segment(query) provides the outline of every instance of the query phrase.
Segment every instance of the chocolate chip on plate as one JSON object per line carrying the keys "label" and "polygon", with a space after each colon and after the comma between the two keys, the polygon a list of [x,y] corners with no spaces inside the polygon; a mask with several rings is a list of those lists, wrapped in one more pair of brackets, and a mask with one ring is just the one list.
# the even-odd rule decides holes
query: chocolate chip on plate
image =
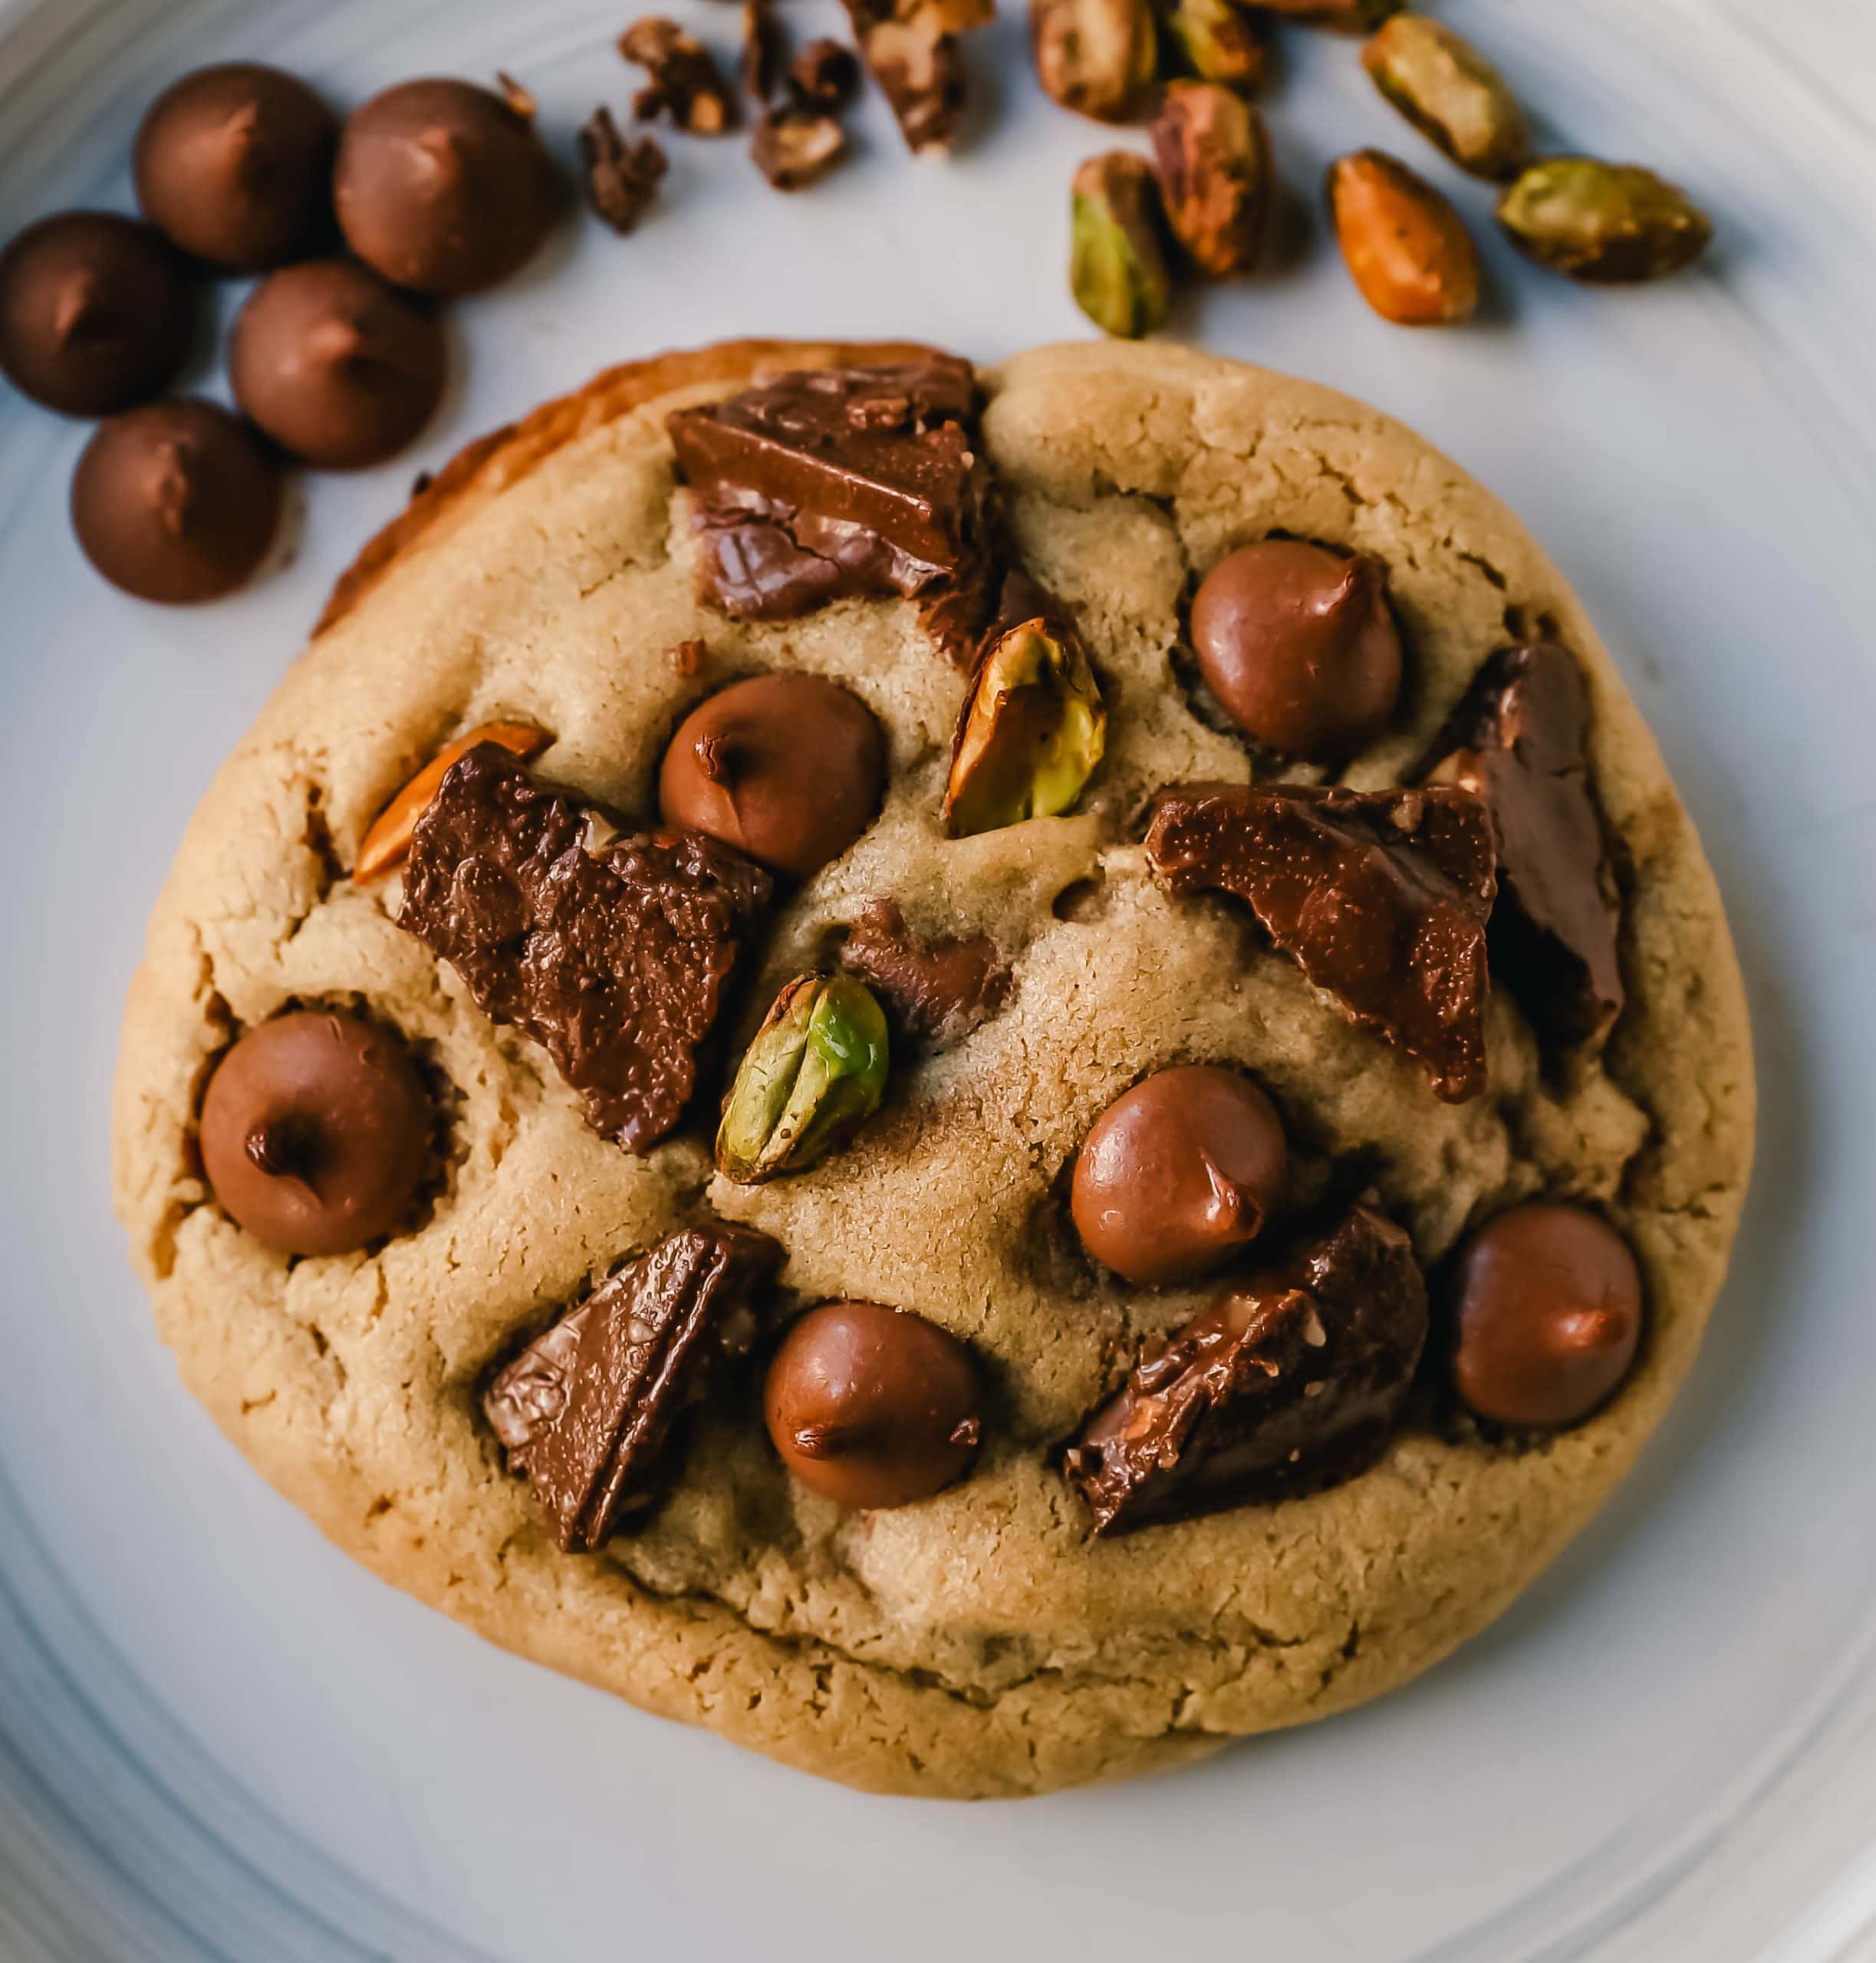
{"label": "chocolate chip on plate", "polygon": [[201,68],[178,79],[146,112],[136,136],[132,166],[138,202],[145,216],[183,250],[224,271],[263,271],[324,246],[333,229],[332,168],[340,127],[336,116],[304,83],[277,68],[257,63],[232,63]]}
{"label": "chocolate chip on plate", "polygon": [[482,291],[515,273],[539,247],[559,210],[560,187],[553,165],[530,120],[498,94],[460,81],[426,78],[400,84],[375,96],[353,112],[344,126],[334,175],[338,222],[352,251],[392,283],[425,293],[455,294]]}
{"label": "chocolate chip on plate", "polygon": [[926,942],[911,935],[900,909],[893,901],[875,899],[859,912],[840,952],[841,965],[870,985],[907,1037],[936,1049],[958,1043],[998,1011],[1009,995],[1012,973],[988,935],[943,936]]}
{"label": "chocolate chip on plate", "polygon": [[1394,712],[1403,679],[1401,643],[1386,596],[1386,568],[1371,556],[1345,556],[1301,540],[1268,539],[1238,548],[1213,568],[1201,583],[1190,608],[1190,637],[1203,676],[1227,715],[1251,738],[1285,756],[1332,763],[1344,761],[1381,734]]}
{"label": "chocolate chip on plate", "polygon": [[1436,1095],[1451,1103],[1477,1096],[1485,1087],[1484,1006],[1488,991],[1486,928],[1496,888],[1492,823],[1482,800],[1458,787],[1366,793],[1292,787],[1190,785],[1161,794],[1146,843],[1149,861],[1177,896],[1224,891],[1246,903],[1277,948],[1295,960],[1309,980],[1338,998],[1351,1021],[1381,1035],[1423,1063]]}
{"label": "chocolate chip on plate", "polygon": [[304,262],[271,274],[255,287],[235,320],[227,357],[235,401],[254,422],[291,454],[316,467],[339,469],[367,467],[387,460],[414,440],[436,410],[446,380],[446,357],[442,329],[430,311],[355,261],[336,259]]}
{"label": "chocolate chip on plate", "polygon": [[1094,1414],[1064,1458],[1063,1475],[1091,1507],[1097,1534],[1117,1534],[1247,1503],[1265,1503],[1351,1478],[1374,1462],[1396,1421],[1427,1337],[1425,1285],[1407,1236],[1376,1212],[1359,1206],[1334,1231],[1226,1295],[1137,1365],[1118,1395]]}
{"label": "chocolate chip on plate", "polygon": [[479,1008],[496,1022],[513,1024],[546,1048],[564,1080],[582,1095],[591,1123],[630,1151],[644,1153],[676,1127],[696,1087],[699,1050],[715,1027],[739,954],[772,889],[769,875],[739,854],[695,832],[621,830],[608,815],[568,791],[540,782],[505,750],[490,743],[472,749],[450,768],[413,832],[400,922],[456,970]]}
{"label": "chocolate chip on plate", "polygon": [[847,850],[878,809],[885,774],[885,740],[876,718],[851,691],[818,675],[779,672],[749,678],[707,698],[683,721],[664,754],[659,778],[660,807],[665,822],[708,834],[775,871],[798,879],[808,879]]}
{"label": "chocolate chip on plate", "polygon": [[776,376],[723,401],[680,409],[668,419],[680,472],[696,495],[705,598],[734,616],[772,619],[798,615],[844,597],[934,597],[981,580],[986,477],[976,439],[977,383],[968,363],[936,353],[924,360],[877,367],[794,372]]}
{"label": "chocolate chip on plate", "polygon": [[406,1215],[434,1144],[435,1110],[403,1041],[393,1033],[349,1012],[289,1010],[248,1031],[218,1063],[205,1092],[199,1133],[203,1169],[217,1201],[242,1229],[273,1251],[307,1257],[351,1251],[392,1231]]}
{"label": "chocolate chip on plate", "polygon": [[277,468],[247,425],[210,402],[178,398],[127,411],[100,424],[81,454],[71,484],[70,505],[74,531],[87,558],[105,579],[138,598],[172,604],[196,603],[221,597],[244,584],[258,568],[275,538],[281,491]]}
{"label": "chocolate chip on plate", "polygon": [[196,297],[183,261],[156,229],[107,212],[68,212],[44,219],[20,232],[0,253],[0,372],[33,400],[69,415],[95,417],[127,408],[154,396],[173,378],[188,353],[196,321]]}
{"label": "chocolate chip on plate", "polygon": [[1078,1153],[1071,1188],[1072,1215],[1082,1244],[1092,1257],[1128,1281],[1150,1286],[1190,1282],[1216,1272],[1259,1235],[1281,1187],[1287,1160],[1282,1123],[1270,1100],[1256,1085],[1236,1071],[1211,1065],[1186,1065],[1158,1071],[1122,1093],[1098,1117]]}
{"label": "chocolate chip on plate", "polygon": [[719,1365],[747,1351],[756,1329],[751,1298],[778,1267],[783,1251],[769,1237],[740,1228],[717,1225],[673,1233],[611,1277],[520,1353],[491,1383],[483,1409],[513,1471],[527,1478],[568,1552],[589,1552],[601,1546],[628,1515],[643,1512],[657,1497],[670,1470],[668,1446],[675,1420],[704,1393]]}
{"label": "chocolate chip on plate", "polygon": [[1578,1423],[1605,1402],[1627,1377],[1637,1353],[1642,1323],[1643,1290],[1635,1258],[1620,1235],[1598,1215],[1573,1205],[1538,1202],[1515,1207],[1493,1218],[1463,1245],[1453,1264],[1454,1379],[1461,1398],[1479,1416],[1509,1426],[1558,1429]]}
{"label": "chocolate chip on plate", "polygon": [[976,1454],[982,1430],[982,1386],[976,1363],[966,1344],[921,1316],[867,1302],[835,1300],[811,1309],[791,1327],[769,1368],[763,1400],[769,1433],[792,1475],[808,1489],[849,1509],[895,1508],[930,1497],[959,1478]]}
{"label": "chocolate chip on plate", "polygon": [[1489,932],[1493,972],[1521,1000],[1542,1036],[1574,1044],[1601,1035],[1619,1015],[1625,999],[1618,949],[1622,906],[1590,783],[1587,751],[1590,706],[1581,670],[1568,650],[1552,642],[1504,649],[1486,663],[1429,750],[1420,774],[1428,781],[1456,783],[1480,794],[1490,809],[1496,831],[1500,885]]}

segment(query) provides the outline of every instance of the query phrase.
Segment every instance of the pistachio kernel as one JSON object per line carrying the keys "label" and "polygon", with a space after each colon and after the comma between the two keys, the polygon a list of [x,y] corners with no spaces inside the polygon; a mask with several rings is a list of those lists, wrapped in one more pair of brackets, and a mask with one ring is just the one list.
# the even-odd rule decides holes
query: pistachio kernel
{"label": "pistachio kernel", "polygon": [[889,1068],[888,1035],[883,1011],[867,986],[847,975],[798,976],[783,988],[742,1060],[728,1098],[716,1143],[716,1166],[725,1176],[740,1184],[756,1184],[806,1169],[851,1136],[880,1106]]}
{"label": "pistachio kernel", "polygon": [[1384,24],[1361,50],[1363,64],[1384,97],[1449,157],[1474,175],[1499,181],[1516,174],[1530,158],[1530,136],[1524,113],[1512,92],[1495,68],[1458,34],[1441,23],[1416,15],[1400,15]]}
{"label": "pistachio kernel", "polygon": [[1167,84],[1150,128],[1155,163],[1168,226],[1199,270],[1215,278],[1247,271],[1254,266],[1262,248],[1271,192],[1270,145],[1262,117],[1229,88],[1210,82],[1177,81]]}
{"label": "pistachio kernel", "polygon": [[1088,159],[1078,168],[1072,183],[1071,289],[1078,306],[1104,333],[1134,340],[1163,324],[1170,304],[1170,282],[1160,234],[1162,217],[1157,184],[1146,160],[1129,152],[1114,151]]}
{"label": "pistachio kernel", "polygon": [[1157,66],[1157,38],[1150,0],[1031,0],[1029,25],[1037,74],[1045,92],[1061,106],[1099,120],[1121,123],[1130,119],[1155,78]]}
{"label": "pistachio kernel", "polygon": [[1178,64],[1196,78],[1230,86],[1247,94],[1255,93],[1265,82],[1269,64],[1266,45],[1253,19],[1235,0],[1170,0],[1160,18]]}
{"label": "pistachio kernel", "polygon": [[1446,325],[1469,319],[1478,304],[1481,274],[1477,248],[1458,212],[1441,192],[1387,153],[1370,150],[1338,159],[1328,173],[1328,196],[1334,227],[1351,277],[1368,304],[1385,320],[1401,325]]}
{"label": "pistachio kernel", "polygon": [[1690,264],[1706,249],[1713,235],[1711,222],[1683,191],[1642,166],[1611,164],[1585,156],[1546,158],[1524,170],[1501,196],[1497,208],[1498,222],[1521,251],[1540,265],[1581,281],[1598,283],[1638,283],[1666,276]]}
{"label": "pistachio kernel", "polygon": [[1038,616],[1003,631],[989,646],[979,664],[959,726],[943,809],[947,827],[953,837],[969,836],[1067,811],[1075,801],[1104,755],[1107,715],[1091,665],[1075,631],[1062,621]]}

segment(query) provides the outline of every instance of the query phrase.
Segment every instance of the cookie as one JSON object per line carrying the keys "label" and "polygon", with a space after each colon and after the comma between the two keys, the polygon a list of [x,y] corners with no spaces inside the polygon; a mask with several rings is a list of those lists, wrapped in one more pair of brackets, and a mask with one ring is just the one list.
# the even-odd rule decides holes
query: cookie
{"label": "cookie", "polygon": [[[126,1021],[114,1110],[117,1204],[185,1382],[264,1476],[377,1573],[520,1654],[813,1772],[877,1791],[1021,1795],[1187,1762],[1239,1736],[1340,1711],[1410,1679],[1492,1620],[1610,1496],[1687,1370],[1725,1269],[1749,1168],[1754,1091],[1741,985],[1714,883],[1654,745],[1581,606],[1507,511],[1406,429],[1326,389],[1171,346],[1045,347],[977,377],[914,349],[740,343],[621,368],[471,449],[360,556],[301,659],[207,792],[157,908]],[[430,1100],[426,1155],[395,1226],[338,1252],[278,1252],[239,1225],[205,1181],[198,1136],[205,1090],[239,1041],[287,1010],[330,1011],[398,1041]],[[774,672],[845,690],[833,826],[805,828],[783,743],[752,748],[762,801],[741,843],[689,830],[739,768],[732,715],[695,713],[729,686]],[[253,1051],[225,1149],[311,1188],[311,1246],[357,1237],[321,1213],[318,1152],[275,1113]],[[1358,709],[1312,716],[1292,698],[1318,669],[1358,678]],[[449,744],[485,726],[502,733],[399,794]],[[660,778],[680,728],[689,748],[662,827]],[[341,1087],[292,1090],[342,1132]],[[833,371],[777,395],[750,386],[785,370]]]}

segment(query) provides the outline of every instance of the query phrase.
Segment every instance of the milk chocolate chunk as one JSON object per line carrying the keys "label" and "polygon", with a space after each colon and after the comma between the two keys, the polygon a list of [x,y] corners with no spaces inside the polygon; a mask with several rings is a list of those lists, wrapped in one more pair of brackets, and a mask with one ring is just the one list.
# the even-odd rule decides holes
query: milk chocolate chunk
{"label": "milk chocolate chunk", "polygon": [[1137,1365],[1119,1395],[1095,1414],[1064,1458],[1064,1475],[1091,1508],[1097,1534],[1113,1535],[1249,1503],[1265,1503],[1353,1478],[1374,1461],[1394,1425],[1427,1337],[1425,1286],[1407,1236],[1376,1212],[1359,1206],[1334,1231],[1221,1299]]}
{"label": "milk chocolate chunk", "polygon": [[1501,889],[1490,927],[1493,970],[1519,998],[1542,1037],[1568,1044],[1602,1035],[1620,1014],[1625,998],[1617,949],[1621,903],[1590,784],[1586,751],[1590,708],[1581,669],[1568,649],[1550,642],[1505,649],[1489,659],[1430,750],[1421,774],[1431,781],[1456,783],[1481,795],[1490,810],[1496,831]]}
{"label": "milk chocolate chunk", "polygon": [[673,1234],[618,1272],[527,1348],[493,1380],[483,1402],[485,1416],[507,1452],[509,1469],[527,1478],[568,1552],[590,1552],[603,1544],[627,1514],[645,1511],[670,1473],[673,1421],[706,1393],[715,1370],[749,1348],[756,1328],[750,1297],[778,1267],[783,1251],[770,1238],[750,1230],[716,1225]]}
{"label": "milk chocolate chunk", "polygon": [[937,597],[977,577],[986,479],[976,439],[977,383],[968,363],[936,353],[926,360],[893,365],[786,373],[721,402],[677,410],[667,423],[681,475],[696,494],[705,598],[736,617],[772,619],[795,617],[844,597]]}
{"label": "milk chocolate chunk", "polygon": [[515,1024],[547,1049],[564,1079],[582,1095],[592,1125],[632,1152],[646,1153],[676,1126],[696,1088],[699,1051],[714,1028],[738,955],[772,889],[769,875],[737,853],[695,832],[627,830],[575,794],[539,781],[505,749],[485,743],[453,764],[413,833],[400,922],[456,969],[479,1008],[495,1021]]}
{"label": "milk chocolate chunk", "polygon": [[1223,891],[1245,901],[1278,949],[1294,958],[1312,982],[1338,998],[1352,1021],[1397,1045],[1424,1065],[1435,1094],[1447,1102],[1463,1102],[1485,1088],[1484,1007],[1488,990],[1486,929],[1496,887],[1492,824],[1483,800],[1458,786],[1371,793],[1289,787],[1191,785],[1162,793],[1147,842],[1149,860],[1177,896]]}
{"label": "milk chocolate chunk", "polygon": [[914,1040],[936,1049],[959,1042],[1000,1009],[1009,994],[1012,975],[992,940],[983,935],[920,940],[910,933],[900,909],[891,900],[874,900],[860,914],[840,952],[841,965],[874,988],[897,1026]]}

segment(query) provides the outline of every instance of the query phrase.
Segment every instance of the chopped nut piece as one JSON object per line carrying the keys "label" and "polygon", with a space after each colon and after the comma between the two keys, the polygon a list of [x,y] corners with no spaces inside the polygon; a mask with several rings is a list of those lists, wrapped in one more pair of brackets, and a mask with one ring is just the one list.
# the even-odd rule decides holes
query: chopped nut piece
{"label": "chopped nut piece", "polygon": [[1034,58],[1041,85],[1055,101],[1067,108],[1099,120],[1123,123],[1135,115],[1154,78],[1157,64],[1157,33],[1150,0],[1030,0],[1030,28]]}
{"label": "chopped nut piece", "polygon": [[847,154],[847,140],[838,122],[831,116],[787,108],[764,112],[759,118],[751,142],[751,156],[770,183],[778,190],[790,192],[808,187],[826,175]]}
{"label": "chopped nut piece", "polygon": [[1165,34],[1183,67],[1196,78],[1230,86],[1248,95],[1255,94],[1265,81],[1269,64],[1267,48],[1254,18],[1234,0],[1170,0],[1160,15]]}
{"label": "chopped nut piece", "polygon": [[506,71],[498,71],[496,77],[499,90],[511,113],[526,120],[532,120],[537,113],[537,102],[531,92]]}
{"label": "chopped nut piece", "polygon": [[887,96],[907,146],[915,152],[949,145],[966,106],[966,77],[958,35],[989,18],[989,10],[973,0],[844,0],[865,66]]}
{"label": "chopped nut piece", "polygon": [[1521,169],[1530,155],[1530,138],[1525,116],[1516,99],[1497,71],[1460,35],[1440,23],[1420,15],[1400,14],[1372,35],[1361,52],[1364,65],[1381,91],[1414,125],[1463,168],[1484,178],[1501,180]]}
{"label": "chopped nut piece", "polygon": [[859,84],[859,64],[854,51],[836,41],[824,38],[811,41],[797,54],[788,69],[786,87],[792,100],[800,108],[825,114],[835,114],[850,102]]}
{"label": "chopped nut piece", "polygon": [[741,1184],[755,1184],[805,1169],[851,1136],[878,1108],[887,1080],[889,1057],[887,1024],[879,1005],[864,985],[850,976],[808,974],[785,986],[743,1058],[726,1103],[716,1145],[716,1163],[722,1175]]}
{"label": "chopped nut piece", "polygon": [[1712,242],[1711,222],[1683,191],[1643,166],[1610,164],[1586,157],[1555,157],[1529,166],[1504,192],[1496,209],[1499,224],[1520,250],[1539,265],[1577,279],[1594,283],[1637,283],[1666,276],[1693,262]]}
{"label": "chopped nut piece", "polygon": [[415,824],[436,794],[449,769],[460,758],[482,742],[498,744],[525,764],[538,756],[555,741],[549,733],[530,725],[498,721],[477,725],[447,745],[403,786],[372,824],[361,843],[352,878],[359,884],[382,876],[405,862]]}
{"label": "chopped nut piece", "polygon": [[647,70],[650,82],[634,98],[634,112],[645,120],[654,120],[667,112],[675,126],[693,135],[722,134],[736,122],[735,100],[708,49],[689,31],[664,17],[647,16],[632,24],[619,38],[618,50],[626,61]]}
{"label": "chopped nut piece", "polygon": [[1358,288],[1375,311],[1389,321],[1402,325],[1446,325],[1468,320],[1477,307],[1481,274],[1477,248],[1457,211],[1443,194],[1386,153],[1369,150],[1338,160],[1328,172],[1328,193],[1331,218],[1346,263]]}
{"label": "chopped nut piece", "polygon": [[1175,81],[1167,86],[1150,129],[1155,160],[1167,220],[1176,238],[1200,270],[1216,278],[1247,271],[1255,265],[1262,246],[1271,198],[1270,146],[1262,118],[1238,95],[1219,84]]}
{"label": "chopped nut piece", "polygon": [[1065,620],[1042,614],[994,633],[986,646],[960,717],[943,813],[953,836],[969,836],[1066,811],[1073,805],[1100,761],[1104,748],[1106,712],[1095,678],[1078,636]]}
{"label": "chopped nut piece", "polygon": [[920,942],[910,932],[900,909],[891,900],[875,900],[860,914],[840,952],[841,965],[873,986],[906,1034],[936,1047],[959,1042],[1000,1009],[1009,993],[1012,976],[994,943],[984,934]]}
{"label": "chopped nut piece", "polygon": [[624,235],[633,232],[648,208],[669,166],[663,152],[655,140],[648,136],[632,143],[624,139],[609,110],[601,106],[578,133],[588,201],[597,214],[615,231]]}
{"label": "chopped nut piece", "polygon": [[1081,309],[1107,334],[1137,339],[1163,324],[1170,304],[1170,281],[1160,241],[1162,216],[1157,182],[1145,159],[1126,151],[1113,151],[1086,160],[1077,170],[1071,187],[1071,292]]}
{"label": "chopped nut piece", "polygon": [[787,64],[786,34],[772,0],[743,0],[743,31],[739,74],[744,91],[762,108],[770,107],[781,89]]}

